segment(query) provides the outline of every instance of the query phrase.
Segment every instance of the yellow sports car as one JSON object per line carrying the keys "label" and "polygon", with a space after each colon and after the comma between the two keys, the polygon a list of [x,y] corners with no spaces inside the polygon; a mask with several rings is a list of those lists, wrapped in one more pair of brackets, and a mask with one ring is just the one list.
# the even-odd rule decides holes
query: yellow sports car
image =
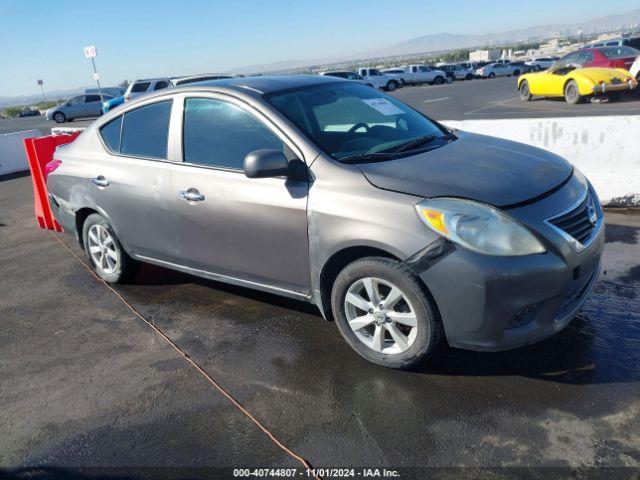
{"label": "yellow sports car", "polygon": [[629,72],[623,69],[594,67],[580,68],[564,65],[556,65],[545,71],[521,75],[518,79],[518,89],[522,100],[529,101],[533,96],[556,97],[564,97],[567,103],[574,104],[580,103],[586,97],[591,97],[597,95],[610,94],[619,95],[624,91],[633,89],[637,87],[637,82]]}

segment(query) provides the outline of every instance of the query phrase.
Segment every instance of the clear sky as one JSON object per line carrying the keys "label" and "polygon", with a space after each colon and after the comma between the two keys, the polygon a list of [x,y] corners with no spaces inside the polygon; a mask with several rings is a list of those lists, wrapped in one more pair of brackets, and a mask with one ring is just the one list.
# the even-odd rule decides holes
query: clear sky
{"label": "clear sky", "polygon": [[335,57],[376,49],[418,36],[440,32],[476,34],[498,32],[536,25],[576,21],[625,12],[637,7],[638,0],[548,0],[524,1],[502,0],[394,0],[154,0],[102,1],[0,0],[0,97],[40,93],[35,81],[41,77],[48,91],[93,84],[90,61],[84,58],[82,47],[95,44],[98,49],[97,63],[103,85],[112,85],[139,77],[228,71],[236,67],[284,60]]}

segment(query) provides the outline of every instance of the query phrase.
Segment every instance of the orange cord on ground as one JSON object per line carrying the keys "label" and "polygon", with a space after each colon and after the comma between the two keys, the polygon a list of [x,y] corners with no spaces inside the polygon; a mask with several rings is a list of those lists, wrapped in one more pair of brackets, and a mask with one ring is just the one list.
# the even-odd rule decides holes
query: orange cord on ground
{"label": "orange cord on ground", "polygon": [[[76,254],[58,234],[54,234],[57,240],[92,274],[94,278],[104,285],[125,305],[130,309],[132,313],[156,332],[212,385],[263,432],[273,443],[288,455],[302,464],[307,469],[312,469],[310,463],[287,447],[272,433],[263,425],[230,394],[219,384],[197,363],[175,343],[160,329],[144,317],[118,292],[110,285],[100,278],[82,258]],[[314,475],[313,478],[320,480],[320,477]]]}

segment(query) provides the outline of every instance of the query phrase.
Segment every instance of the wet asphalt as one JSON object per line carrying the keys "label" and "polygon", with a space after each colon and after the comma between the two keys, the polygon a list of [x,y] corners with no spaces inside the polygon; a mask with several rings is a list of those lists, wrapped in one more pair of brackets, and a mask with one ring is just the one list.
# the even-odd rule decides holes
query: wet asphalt
{"label": "wet asphalt", "polygon": [[[116,289],[145,318],[155,324],[288,447],[315,466],[403,467],[403,478],[425,478],[438,472],[455,479],[465,471],[427,470],[423,467],[516,467],[514,475],[539,473],[549,479],[551,470],[526,470],[521,467],[568,467],[589,473],[593,467],[613,467],[603,478],[636,478],[638,472],[620,467],[640,467],[640,214],[607,211],[607,243],[603,261],[603,273],[584,309],[567,329],[549,340],[510,352],[476,353],[443,347],[438,357],[415,371],[399,372],[369,364],[349,349],[333,323],[324,321],[311,305],[205,280],[146,265],[131,282]],[[33,216],[31,179],[14,176],[0,180],[0,478],[61,478],[84,467],[125,467],[124,472],[98,478],[129,478],[130,468],[155,467],[153,479],[175,474],[175,478],[224,478],[232,471],[187,473],[186,467],[303,467],[278,447],[183,358],[90,273],[60,244],[53,233],[38,229]],[[60,237],[81,254],[69,236]]]}

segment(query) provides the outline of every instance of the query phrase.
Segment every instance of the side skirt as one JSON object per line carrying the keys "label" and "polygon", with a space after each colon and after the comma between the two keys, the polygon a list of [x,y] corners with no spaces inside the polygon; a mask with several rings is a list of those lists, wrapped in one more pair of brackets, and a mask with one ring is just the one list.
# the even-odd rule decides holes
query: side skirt
{"label": "side skirt", "polygon": [[204,278],[225,283],[263,291],[311,303],[314,303],[310,292],[299,292],[282,288],[276,286],[254,282],[247,280],[188,267],[181,265],[140,255],[134,255],[133,257],[138,260]]}

